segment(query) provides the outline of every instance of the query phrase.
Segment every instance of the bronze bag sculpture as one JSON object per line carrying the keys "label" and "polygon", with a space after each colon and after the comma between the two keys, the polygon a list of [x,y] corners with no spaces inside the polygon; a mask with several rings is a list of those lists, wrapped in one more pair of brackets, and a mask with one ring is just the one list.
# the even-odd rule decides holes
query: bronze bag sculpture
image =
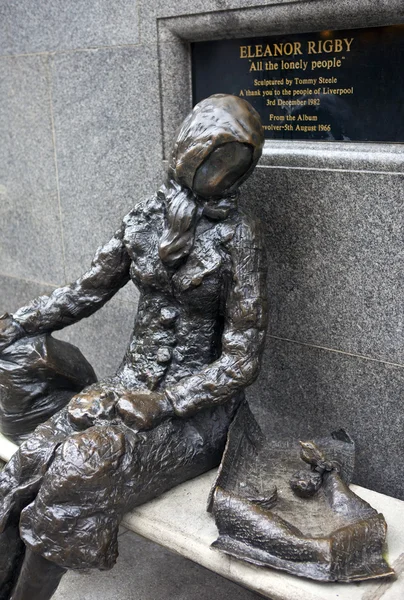
{"label": "bronze bag sculpture", "polygon": [[[116,561],[118,524],[124,512],[179,483],[219,464],[230,422],[244,399],[243,389],[253,381],[258,373],[267,320],[264,249],[256,227],[237,208],[238,187],[251,173],[260,158],[264,137],[258,114],[246,101],[232,96],[216,95],[198,104],[182,124],[170,161],[167,185],[132,210],[109,242],[99,249],[89,271],[73,284],[58,289],[48,297],[44,296],[0,320],[0,350],[10,369],[21,340],[35,345],[37,339],[94,313],[131,279],[142,292],[133,333],[125,358],[114,376],[88,386],[28,437],[0,475],[0,599],[20,600],[50,599],[66,569],[89,567],[110,569]],[[2,389],[9,400],[13,385],[21,392],[20,379],[1,376]],[[14,437],[28,433],[21,418],[21,431],[12,430]],[[41,385],[41,377],[32,373],[32,386]],[[10,402],[3,402],[3,417],[10,409]],[[80,379],[91,378],[89,369]]]}

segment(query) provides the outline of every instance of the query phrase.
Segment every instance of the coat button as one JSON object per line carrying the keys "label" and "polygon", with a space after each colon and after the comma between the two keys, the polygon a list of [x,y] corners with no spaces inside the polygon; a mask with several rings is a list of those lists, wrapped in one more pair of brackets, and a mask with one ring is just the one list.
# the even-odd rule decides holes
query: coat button
{"label": "coat button", "polygon": [[156,359],[159,364],[163,364],[169,362],[171,359],[171,352],[170,348],[164,347],[160,347],[157,352]]}
{"label": "coat button", "polygon": [[172,325],[178,317],[179,311],[174,308],[166,307],[161,309],[160,314],[159,320],[163,325],[168,326]]}

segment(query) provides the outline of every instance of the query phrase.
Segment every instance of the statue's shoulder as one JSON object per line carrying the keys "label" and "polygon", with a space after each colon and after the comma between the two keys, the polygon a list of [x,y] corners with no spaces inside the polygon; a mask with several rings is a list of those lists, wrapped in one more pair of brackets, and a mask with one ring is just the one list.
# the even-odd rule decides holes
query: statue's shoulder
{"label": "statue's shoulder", "polygon": [[239,249],[244,248],[262,248],[264,244],[263,239],[263,230],[261,221],[257,218],[238,207],[233,216],[234,228],[234,234],[231,241],[232,245]]}
{"label": "statue's shoulder", "polygon": [[153,217],[153,216],[159,218],[164,214],[164,208],[162,200],[158,194],[154,194],[137,203],[127,215],[123,219],[123,227],[124,229],[136,226],[145,221]]}

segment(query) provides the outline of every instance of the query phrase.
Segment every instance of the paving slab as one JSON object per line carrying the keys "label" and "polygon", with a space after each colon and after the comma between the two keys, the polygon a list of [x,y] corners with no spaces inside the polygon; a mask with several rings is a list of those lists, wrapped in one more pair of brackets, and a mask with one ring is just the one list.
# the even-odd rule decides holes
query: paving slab
{"label": "paving slab", "polygon": [[89,570],[81,573],[71,571],[66,574],[52,600],[259,600],[263,597],[251,592],[187,559],[131,532],[127,532],[119,538],[119,556],[116,566],[110,571]]}

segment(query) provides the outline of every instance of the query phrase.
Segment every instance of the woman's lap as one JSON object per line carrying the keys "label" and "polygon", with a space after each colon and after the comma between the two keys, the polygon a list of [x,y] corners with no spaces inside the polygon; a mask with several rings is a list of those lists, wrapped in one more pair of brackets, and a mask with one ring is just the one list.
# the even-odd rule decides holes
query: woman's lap
{"label": "woman's lap", "polygon": [[0,519],[6,524],[6,514],[15,514],[23,509],[20,524],[21,535],[28,546],[61,566],[72,568],[95,567],[103,569],[111,568],[116,561],[118,526],[125,511],[160,494],[168,489],[217,465],[220,459],[226,439],[227,429],[234,412],[234,404],[226,405],[204,411],[190,419],[169,419],[150,431],[136,433],[117,420],[101,422],[83,431],[77,431],[72,427],[65,409],[37,429],[6,467],[0,478],[0,492],[3,496],[3,506],[0,510]]}

